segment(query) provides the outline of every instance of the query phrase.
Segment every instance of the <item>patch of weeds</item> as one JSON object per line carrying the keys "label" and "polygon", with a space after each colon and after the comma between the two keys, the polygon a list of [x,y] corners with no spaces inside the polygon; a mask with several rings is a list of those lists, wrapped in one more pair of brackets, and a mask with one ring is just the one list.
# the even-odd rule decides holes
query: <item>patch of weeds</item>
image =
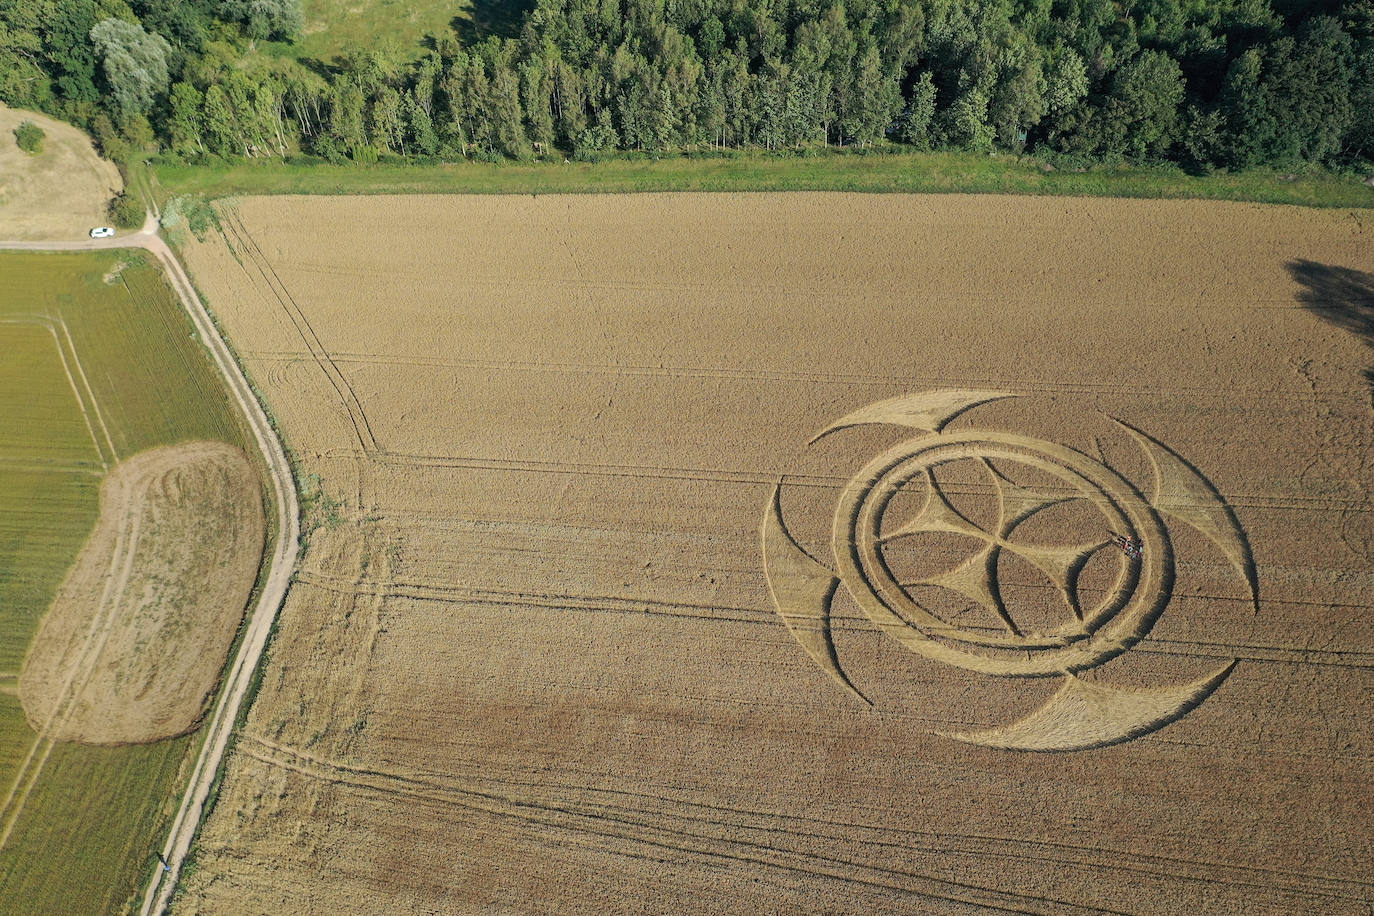
{"label": "patch of weeds", "polygon": [[122,272],[130,266],[129,261],[121,259],[114,264],[108,272],[103,275],[102,280],[107,285],[111,285],[118,280],[122,279]]}
{"label": "patch of weeds", "polygon": [[183,886],[190,881],[199,870],[201,864],[199,855],[200,849],[199,843],[193,844],[184,860],[178,876],[178,885]]}
{"label": "patch of weeds", "polygon": [[179,195],[170,199],[163,211],[160,223],[170,242],[178,245],[185,244],[188,230],[199,241],[203,241],[211,228],[221,232],[219,221],[211,201],[200,195]]}
{"label": "patch of weeds", "polygon": [[331,529],[337,528],[344,521],[339,512],[343,505],[342,501],[329,495],[324,488],[322,479],[319,474],[311,473],[297,476],[298,499],[301,515],[301,541],[303,545],[307,543],[310,535],[321,526]]}
{"label": "patch of weeds", "polygon": [[31,155],[38,155],[41,151],[45,132],[31,120],[24,120],[13,131],[18,147]]}

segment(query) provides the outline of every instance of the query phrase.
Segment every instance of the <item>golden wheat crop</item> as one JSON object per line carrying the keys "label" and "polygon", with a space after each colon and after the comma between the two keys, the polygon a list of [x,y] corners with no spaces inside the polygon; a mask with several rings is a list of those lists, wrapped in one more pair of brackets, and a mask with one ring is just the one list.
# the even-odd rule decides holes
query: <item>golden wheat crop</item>
{"label": "golden wheat crop", "polygon": [[1374,237],[1367,214],[1192,202],[800,194],[247,199],[222,210],[222,233],[190,248],[188,262],[310,477],[310,541],[254,705],[176,912],[954,912],[1357,913],[1368,908],[1373,666],[1370,469],[1368,304],[1374,293]]}

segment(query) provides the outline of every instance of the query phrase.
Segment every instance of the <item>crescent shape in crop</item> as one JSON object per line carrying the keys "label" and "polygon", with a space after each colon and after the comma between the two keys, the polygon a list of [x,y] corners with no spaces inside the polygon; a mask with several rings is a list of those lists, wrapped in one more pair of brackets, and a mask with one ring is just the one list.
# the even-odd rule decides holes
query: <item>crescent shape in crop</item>
{"label": "crescent shape in crop", "polygon": [[1066,752],[1106,747],[1146,735],[1186,715],[1213,693],[1233,670],[1237,662],[1233,660],[1197,681],[1179,686],[1142,689],[1123,689],[1088,682],[1069,674],[1064,685],[1045,705],[1023,718],[1006,726],[975,732],[954,733],[940,732],[943,736],[967,743],[1003,749],[1044,752]]}

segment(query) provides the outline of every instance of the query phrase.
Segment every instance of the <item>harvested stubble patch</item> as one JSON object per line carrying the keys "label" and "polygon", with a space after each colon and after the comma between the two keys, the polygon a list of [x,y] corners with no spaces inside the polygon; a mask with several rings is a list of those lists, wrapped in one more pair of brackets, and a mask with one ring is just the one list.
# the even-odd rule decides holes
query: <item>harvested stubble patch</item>
{"label": "harvested stubble patch", "polygon": [[95,744],[141,743],[182,734],[195,725],[207,706],[249,594],[262,553],[264,522],[258,480],[242,451],[223,443],[187,443],[143,452],[117,465],[101,486],[101,518],[50,608],[20,675],[19,691],[30,726],[55,738]]}
{"label": "harvested stubble patch", "polygon": [[[1325,319],[1374,296],[1374,283],[1334,283],[1374,273],[1374,233],[1363,213],[1182,202],[819,194],[246,199],[220,220],[225,237],[187,245],[190,266],[309,474],[327,481],[339,521],[317,528],[281,614],[269,662],[176,912],[696,912],[1367,913],[1374,898],[1370,874],[1374,582],[1368,560],[1373,437],[1363,341]],[[836,659],[872,707],[830,677],[789,628],[765,570],[761,523],[774,493],[798,549],[791,581],[822,593],[856,529],[840,510],[850,480],[922,430],[865,424],[816,434],[865,407],[935,390],[1009,395],[951,418],[937,438],[966,436],[968,457],[931,458],[951,510],[895,536],[936,494],[902,486],[867,571],[911,557],[923,600],[987,644],[985,670],[915,655],[880,628],[845,579],[828,612]],[[1026,720],[1059,693],[1065,676],[1002,676],[1022,645],[990,609],[987,533],[1015,506],[1040,508],[1002,547],[993,582],[1023,634],[1073,626],[1052,558],[1087,550],[1078,606],[1093,609],[1133,581],[1099,509],[1151,499],[1173,515],[1168,544],[1151,534],[1141,614],[1168,603],[1143,641],[1092,670],[1041,727],[1059,753],[1025,753],[950,739]],[[1187,685],[1241,659],[1207,702],[1149,734],[1125,727],[1087,737],[1110,748],[1067,751],[1058,723],[1082,737],[1097,700],[1139,691]],[[1253,545],[1260,608],[1234,565],[1207,526]],[[1113,417],[1160,439],[1148,453]],[[1186,458],[1235,512],[1218,510]],[[1074,489],[1090,462],[1098,489]]]}
{"label": "harvested stubble patch", "polygon": [[[76,127],[36,112],[12,109],[0,103],[0,237],[7,239],[83,239],[89,228],[108,223],[107,202],[122,190],[122,179],[115,164],[98,156],[90,137]],[[13,130],[27,120],[33,122],[46,133],[40,150],[35,154],[20,150]]]}

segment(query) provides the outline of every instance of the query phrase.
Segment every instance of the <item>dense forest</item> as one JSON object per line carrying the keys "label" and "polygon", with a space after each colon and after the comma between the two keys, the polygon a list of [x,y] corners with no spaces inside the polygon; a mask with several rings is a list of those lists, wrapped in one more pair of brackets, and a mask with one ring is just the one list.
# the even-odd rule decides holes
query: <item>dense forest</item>
{"label": "dense forest", "polygon": [[109,156],[150,149],[186,159],[314,155],[328,159],[524,157],[542,153],[594,158],[616,150],[666,151],[750,147],[771,149],[898,144],[921,149],[1014,150],[1091,160],[1174,161],[1191,168],[1352,164],[1374,160],[1374,0],[1308,3],[1261,0],[537,0],[514,35],[427,36],[428,53],[413,62],[393,48],[355,48],[330,61],[299,60],[279,50],[302,32],[302,0],[0,0],[0,101],[47,111],[90,129]]}

